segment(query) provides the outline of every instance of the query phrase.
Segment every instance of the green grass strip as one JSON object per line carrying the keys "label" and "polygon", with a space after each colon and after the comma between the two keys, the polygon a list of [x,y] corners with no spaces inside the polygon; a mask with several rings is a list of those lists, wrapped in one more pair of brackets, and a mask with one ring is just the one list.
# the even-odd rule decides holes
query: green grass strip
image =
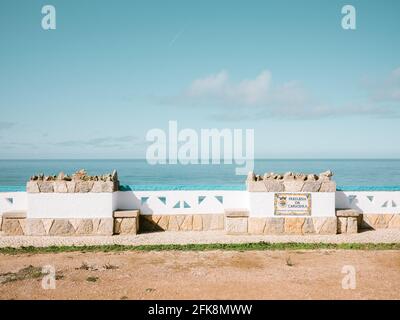
{"label": "green grass strip", "polygon": [[400,243],[297,243],[293,242],[289,243],[279,243],[260,242],[256,243],[237,243],[223,244],[219,243],[207,244],[170,244],[148,245],[103,245],[81,246],[59,246],[37,247],[32,246],[15,248],[9,247],[0,248],[0,254],[8,254],[10,255],[21,254],[60,253],[65,252],[112,252],[135,251],[198,251],[221,250],[239,251],[260,250],[317,250],[321,249],[342,250],[400,250]]}

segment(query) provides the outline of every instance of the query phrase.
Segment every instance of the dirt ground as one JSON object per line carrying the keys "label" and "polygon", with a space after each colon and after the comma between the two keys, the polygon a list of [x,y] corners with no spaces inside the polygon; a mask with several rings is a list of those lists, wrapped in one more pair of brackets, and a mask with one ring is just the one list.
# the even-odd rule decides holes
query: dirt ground
{"label": "dirt ground", "polygon": [[[0,255],[0,299],[400,299],[400,251],[392,251],[314,250],[316,251],[211,251],[194,252],[166,251],[102,253],[76,253]],[[53,265],[56,270],[56,289],[42,289],[42,275],[41,268],[45,265]],[[345,265],[355,267],[355,289],[342,289],[342,279],[351,274],[341,273]],[[343,271],[349,270],[347,266]]]}

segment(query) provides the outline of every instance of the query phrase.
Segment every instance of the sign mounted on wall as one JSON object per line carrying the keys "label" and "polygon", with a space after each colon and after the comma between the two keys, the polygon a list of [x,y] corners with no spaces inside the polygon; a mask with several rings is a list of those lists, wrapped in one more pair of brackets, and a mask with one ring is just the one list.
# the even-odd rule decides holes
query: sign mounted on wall
{"label": "sign mounted on wall", "polygon": [[274,204],[274,215],[311,215],[311,193],[298,193],[300,194],[292,193],[275,193]]}

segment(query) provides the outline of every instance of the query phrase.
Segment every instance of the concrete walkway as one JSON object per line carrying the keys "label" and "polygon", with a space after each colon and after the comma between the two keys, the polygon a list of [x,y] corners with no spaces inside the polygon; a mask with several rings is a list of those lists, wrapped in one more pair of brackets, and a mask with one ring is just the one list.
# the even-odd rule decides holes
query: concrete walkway
{"label": "concrete walkway", "polygon": [[326,243],[400,243],[400,229],[382,229],[373,231],[364,231],[358,234],[320,235],[227,235],[222,231],[206,231],[196,232],[192,231],[170,232],[172,231],[146,233],[129,236],[89,236],[71,237],[49,236],[45,237],[27,236],[0,236],[0,247],[10,247],[33,246],[37,247],[54,246],[69,246],[73,245],[77,246],[88,245],[109,245],[113,244],[126,245],[144,245],[167,244],[194,244],[217,243],[252,243],[262,241],[276,243],[292,242],[307,243],[315,243],[319,242]]}

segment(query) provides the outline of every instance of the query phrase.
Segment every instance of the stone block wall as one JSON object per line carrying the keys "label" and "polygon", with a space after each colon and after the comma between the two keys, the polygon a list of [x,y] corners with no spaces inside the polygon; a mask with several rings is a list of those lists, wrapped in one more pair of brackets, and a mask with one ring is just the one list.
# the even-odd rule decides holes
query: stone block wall
{"label": "stone block wall", "polygon": [[35,175],[27,182],[26,189],[28,193],[90,193],[88,192],[97,193],[110,193],[118,191],[119,187],[118,175],[115,169],[112,174],[108,174],[100,176],[89,176],[85,170],[81,170],[69,176],[61,172],[56,176]]}
{"label": "stone block wall", "polygon": [[344,210],[337,210],[336,212],[338,228],[338,232],[339,234],[343,234],[348,233],[346,234],[358,233],[358,227],[360,223],[362,217],[360,212],[356,210],[352,209],[348,209]]}
{"label": "stone block wall", "polygon": [[315,218],[307,217],[268,217],[264,218],[252,217],[248,217],[248,234],[255,234],[277,235],[288,234],[298,235],[307,234],[337,234],[337,221],[336,217],[313,217]]}
{"label": "stone block wall", "polygon": [[358,223],[357,218],[353,217],[339,217],[337,218],[338,226],[338,233],[341,234],[348,233],[346,234],[358,233]]}
{"label": "stone block wall", "polygon": [[337,221],[336,217],[251,217],[246,209],[225,209],[225,220],[226,218],[225,229],[226,233],[231,235],[240,234],[249,234],[258,235],[262,234],[269,235],[275,235],[292,234],[296,235],[309,234],[337,234]]}
{"label": "stone block wall", "polygon": [[137,234],[137,233],[139,229],[139,210],[116,210],[118,211],[114,211],[113,215],[114,219],[114,234],[117,235],[132,235]]}
{"label": "stone block wall", "polygon": [[93,235],[113,235],[113,218],[89,219],[50,219],[2,218],[1,230],[4,235],[16,236],[17,235],[40,236],[70,236]]}
{"label": "stone block wall", "polygon": [[362,214],[362,218],[360,227],[363,229],[400,229],[400,213],[396,213],[398,214]]}
{"label": "stone block wall", "polygon": [[248,232],[248,219],[249,213],[247,210],[243,209],[226,209],[225,212],[225,232],[232,235],[239,234],[247,234]]}
{"label": "stone block wall", "polygon": [[246,182],[247,191],[252,192],[336,192],[336,183],[331,178],[333,174],[330,170],[317,175],[313,174],[296,173],[288,172],[284,174],[266,173],[263,175],[255,175],[252,171],[248,176]]}
{"label": "stone block wall", "polygon": [[224,214],[190,214],[186,215],[182,214],[183,215],[140,215],[140,231],[199,231],[220,230],[224,229]]}

